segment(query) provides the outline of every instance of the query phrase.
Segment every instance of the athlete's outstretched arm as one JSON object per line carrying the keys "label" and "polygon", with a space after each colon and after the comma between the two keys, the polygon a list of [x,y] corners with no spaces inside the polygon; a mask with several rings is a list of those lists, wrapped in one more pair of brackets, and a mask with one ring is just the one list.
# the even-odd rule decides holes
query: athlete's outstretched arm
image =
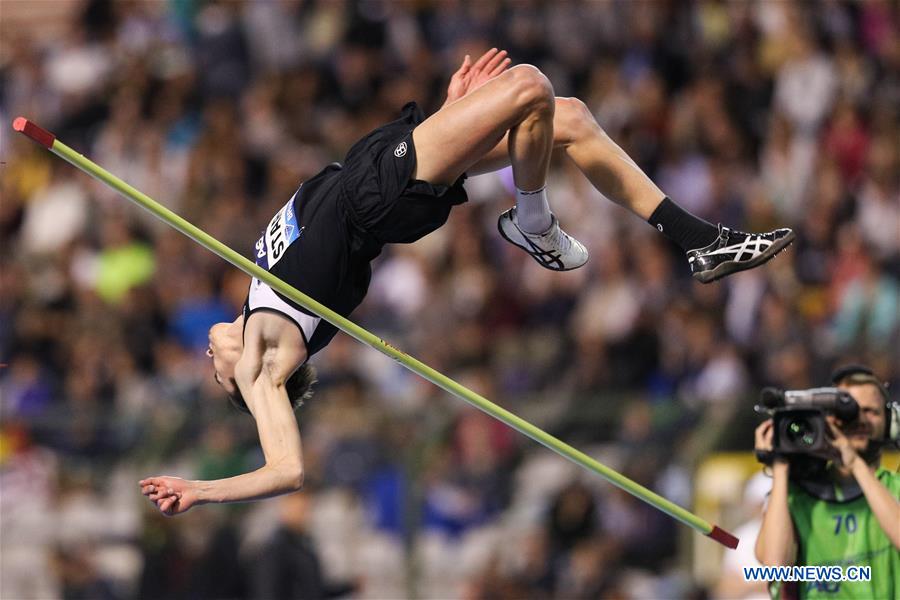
{"label": "athlete's outstretched arm", "polygon": [[152,477],[141,481],[142,491],[166,515],[180,514],[199,504],[249,501],[271,497],[299,490],[303,482],[303,467],[300,431],[284,384],[291,374],[306,358],[306,348],[298,329],[283,317],[274,313],[260,312],[251,316],[247,323],[244,351],[235,368],[235,380],[249,409],[256,420],[259,436],[265,459],[265,465],[253,472],[224,479],[208,481],[190,481],[172,477]]}

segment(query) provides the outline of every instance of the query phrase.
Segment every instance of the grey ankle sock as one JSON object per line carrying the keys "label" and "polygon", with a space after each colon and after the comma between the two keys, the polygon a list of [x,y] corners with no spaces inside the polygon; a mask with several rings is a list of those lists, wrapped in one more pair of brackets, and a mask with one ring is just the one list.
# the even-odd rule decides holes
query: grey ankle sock
{"label": "grey ankle sock", "polygon": [[516,208],[518,227],[527,233],[542,233],[548,230],[552,223],[552,219],[545,187],[538,190],[528,191],[516,190]]}

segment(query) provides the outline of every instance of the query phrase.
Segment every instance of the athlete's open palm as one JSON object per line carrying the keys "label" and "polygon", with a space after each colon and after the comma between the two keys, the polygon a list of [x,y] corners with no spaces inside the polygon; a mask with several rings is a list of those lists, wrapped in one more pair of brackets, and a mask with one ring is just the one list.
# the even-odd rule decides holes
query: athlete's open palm
{"label": "athlete's open palm", "polygon": [[143,494],[151,500],[164,515],[171,516],[185,512],[197,503],[198,497],[194,487],[194,482],[175,477],[165,476],[147,478],[139,482]]}
{"label": "athlete's open palm", "polygon": [[511,61],[507,56],[507,51],[493,48],[484,54],[473,64],[470,56],[466,55],[460,67],[451,78],[448,88],[447,103],[455,101],[476,89],[491,79],[499,75],[509,68]]}

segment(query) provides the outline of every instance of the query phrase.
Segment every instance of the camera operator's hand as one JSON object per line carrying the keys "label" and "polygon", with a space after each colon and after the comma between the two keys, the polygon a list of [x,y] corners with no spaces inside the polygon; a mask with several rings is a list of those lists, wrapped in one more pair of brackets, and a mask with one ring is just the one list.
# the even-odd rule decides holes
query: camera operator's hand
{"label": "camera operator's hand", "polygon": [[855,462],[861,459],[858,453],[852,446],[849,440],[840,428],[838,424],[838,420],[832,415],[826,415],[826,421],[830,431],[829,442],[834,449],[839,453],[839,457],[842,465],[849,469],[852,468]]}
{"label": "camera operator's hand", "polygon": [[765,452],[771,452],[773,449],[773,440],[774,434],[773,423],[773,419],[770,418],[762,422],[755,430],[755,450]]}
{"label": "camera operator's hand", "polygon": [[774,434],[773,419],[770,418],[762,422],[755,430],[755,452],[759,461],[766,465],[783,464],[787,464],[787,461],[781,456],[774,452]]}

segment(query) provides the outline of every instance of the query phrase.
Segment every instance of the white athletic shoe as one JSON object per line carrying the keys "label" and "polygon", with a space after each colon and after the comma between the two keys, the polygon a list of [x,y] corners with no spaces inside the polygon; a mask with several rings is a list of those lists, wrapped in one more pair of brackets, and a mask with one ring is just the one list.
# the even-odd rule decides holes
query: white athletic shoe
{"label": "white athletic shoe", "polygon": [[587,249],[578,241],[566,233],[561,229],[557,218],[553,214],[550,228],[545,233],[533,234],[522,231],[517,224],[516,208],[514,207],[499,215],[498,228],[503,238],[524,250],[545,268],[557,271],[567,271],[580,267],[586,263],[589,257]]}

